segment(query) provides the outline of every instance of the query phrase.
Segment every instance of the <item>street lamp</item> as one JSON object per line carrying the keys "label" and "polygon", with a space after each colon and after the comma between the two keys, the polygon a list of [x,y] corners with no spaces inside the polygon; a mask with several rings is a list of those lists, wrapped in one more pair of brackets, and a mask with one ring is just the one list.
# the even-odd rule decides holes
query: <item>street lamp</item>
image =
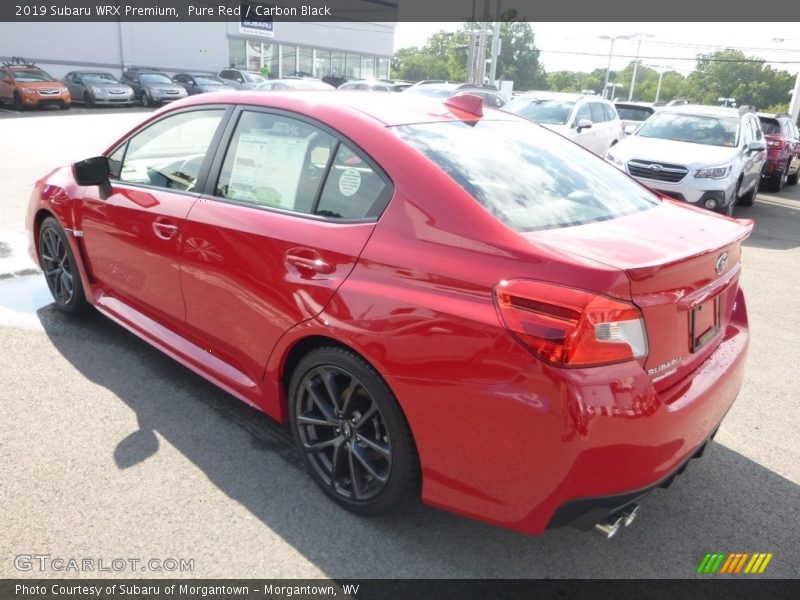
{"label": "street lamp", "polygon": [[607,96],[607,88],[609,84],[609,76],[613,52],[614,44],[616,40],[621,39],[631,40],[634,36],[630,34],[626,35],[612,36],[599,36],[599,40],[600,39],[610,40],[610,48],[608,58],[608,63],[606,71],[605,80],[603,90],[603,97],[606,98]]}
{"label": "street lamp", "polygon": [[624,89],[624,85],[620,83],[613,82],[609,84],[609,87],[611,87],[611,91],[610,98],[613,101],[616,96],[616,94],[617,88]]}
{"label": "street lamp", "polygon": [[656,36],[652,34],[641,33],[637,33],[638,40],[635,59],[634,63],[634,67],[632,75],[631,83],[628,100],[631,101],[633,98],[634,89],[637,75],[637,70],[639,61],[639,57],[642,40],[643,37],[647,37],[652,38]]}
{"label": "street lamp", "polygon": [[663,65],[646,65],[650,68],[657,69],[659,74],[659,77],[657,86],[657,90],[654,102],[658,102],[659,98],[663,75],[669,70],[673,70],[673,66]]}

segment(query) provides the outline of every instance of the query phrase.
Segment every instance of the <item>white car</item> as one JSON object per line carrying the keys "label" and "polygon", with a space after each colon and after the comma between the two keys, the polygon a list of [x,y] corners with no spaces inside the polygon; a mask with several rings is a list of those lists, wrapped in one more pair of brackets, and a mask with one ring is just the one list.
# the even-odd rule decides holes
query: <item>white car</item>
{"label": "white car", "polygon": [[549,129],[558,133],[600,156],[604,156],[607,150],[624,137],[622,123],[613,104],[607,100],[597,96],[568,93],[546,92],[530,92],[513,99],[501,109],[522,116],[536,122]]}
{"label": "white car", "polygon": [[757,116],[747,107],[739,109],[705,106],[681,105],[662,109],[653,115],[632,135],[627,137],[607,152],[606,159],[647,186],[665,195],[730,216],[736,203],[747,206],[753,203],[766,159],[766,142]]}

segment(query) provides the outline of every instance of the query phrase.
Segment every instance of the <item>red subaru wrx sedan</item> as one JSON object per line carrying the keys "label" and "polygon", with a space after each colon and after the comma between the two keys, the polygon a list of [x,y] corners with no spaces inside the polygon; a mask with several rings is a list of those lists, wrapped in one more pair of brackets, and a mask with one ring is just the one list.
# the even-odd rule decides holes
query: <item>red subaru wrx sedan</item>
{"label": "red subaru wrx sedan", "polygon": [[428,504],[531,534],[566,523],[610,534],[633,517],[635,503],[648,489],[669,483],[712,437],[740,389],[749,337],[745,301],[739,286],[741,244],[753,224],[697,210],[658,196],[587,151],[529,121],[489,109],[470,96],[436,100],[339,92],[201,94],[161,109],[99,156],[56,170],[36,183],[27,215],[32,247],[59,309],[72,314],[93,307],[212,382],[289,426],[311,476],[328,496],[351,511],[372,516],[419,497]]}

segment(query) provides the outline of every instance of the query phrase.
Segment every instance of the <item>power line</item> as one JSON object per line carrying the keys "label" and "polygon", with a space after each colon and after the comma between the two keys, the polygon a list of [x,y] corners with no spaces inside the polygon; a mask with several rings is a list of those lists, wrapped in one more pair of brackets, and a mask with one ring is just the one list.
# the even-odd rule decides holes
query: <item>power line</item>
{"label": "power line", "polygon": [[[800,64],[800,59],[791,61],[783,60],[751,59],[733,59],[709,57],[698,58],[697,56],[693,57],[673,57],[659,56],[627,55],[614,53],[613,58],[623,58],[672,61],[686,61],[697,62],[701,60],[704,62],[714,62],[744,64],[762,64],[766,63],[777,64]],[[607,57],[608,53],[579,52],[575,51],[555,50],[550,50],[538,48],[540,53],[561,54],[600,57]]]}

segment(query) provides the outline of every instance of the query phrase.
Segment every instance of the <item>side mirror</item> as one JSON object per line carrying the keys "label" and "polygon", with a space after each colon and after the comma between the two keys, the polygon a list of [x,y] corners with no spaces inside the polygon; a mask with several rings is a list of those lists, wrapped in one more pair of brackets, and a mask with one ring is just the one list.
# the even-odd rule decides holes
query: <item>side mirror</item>
{"label": "side mirror", "polygon": [[750,142],[747,148],[748,152],[758,152],[766,150],[766,144],[763,139],[761,140],[754,140]]}
{"label": "side mirror", "polygon": [[107,156],[98,156],[74,163],[72,166],[73,174],[76,182],[82,186],[88,186],[101,185],[109,183],[110,167]]}
{"label": "side mirror", "polygon": [[624,131],[625,135],[632,135],[638,128],[638,126],[633,124],[629,124],[624,127]]}
{"label": "side mirror", "polygon": [[593,125],[592,121],[588,119],[580,119],[577,123],[577,129],[579,133],[582,129],[588,129],[592,127]]}

